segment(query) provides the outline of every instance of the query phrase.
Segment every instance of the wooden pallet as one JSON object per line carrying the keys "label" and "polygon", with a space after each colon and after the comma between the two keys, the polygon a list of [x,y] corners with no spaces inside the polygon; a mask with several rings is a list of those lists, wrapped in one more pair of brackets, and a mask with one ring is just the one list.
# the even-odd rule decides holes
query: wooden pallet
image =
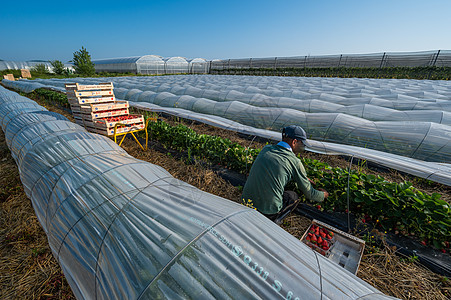
{"label": "wooden pallet", "polygon": [[[142,130],[146,127],[145,126],[144,122],[141,123],[128,125],[129,126],[118,126],[116,130],[116,134],[120,134],[121,135],[126,133],[138,131]],[[100,134],[110,136],[114,136],[114,127],[109,129],[103,128],[94,127],[86,126],[88,127],[90,132],[94,132]]]}
{"label": "wooden pallet", "polygon": [[144,124],[144,117],[141,115],[128,115],[127,118],[129,119],[121,120],[115,120],[120,118],[121,117],[103,118],[93,120],[92,125],[93,126],[100,129],[109,129],[107,130],[114,128],[116,124],[132,125],[135,124]]}
{"label": "wooden pallet", "polygon": [[73,110],[73,116],[84,120],[93,121],[94,119],[118,116],[128,115],[129,114],[129,110],[128,108],[126,109],[111,110],[105,111],[87,113],[75,112]]}
{"label": "wooden pallet", "polygon": [[77,104],[72,105],[72,112],[85,113],[98,112],[122,109],[128,109],[129,105],[128,101],[112,101],[110,102],[97,103],[91,104],[93,103],[86,105],[75,105]]}
{"label": "wooden pallet", "polygon": [[77,83],[71,83],[65,84],[65,87],[67,91],[71,91],[78,90],[76,91],[96,90],[113,90],[114,88],[112,81],[107,83],[100,83],[96,85],[81,85]]}

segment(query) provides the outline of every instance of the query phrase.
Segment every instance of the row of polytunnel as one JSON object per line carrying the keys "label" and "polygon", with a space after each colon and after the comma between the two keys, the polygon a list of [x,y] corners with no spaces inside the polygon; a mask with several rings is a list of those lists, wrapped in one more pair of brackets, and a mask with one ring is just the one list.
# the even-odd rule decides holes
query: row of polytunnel
{"label": "row of polytunnel", "polygon": [[272,136],[285,126],[293,124],[302,125],[314,143],[313,151],[344,154],[370,160],[421,177],[451,185],[451,100],[451,85],[445,81],[436,81],[324,78],[228,76],[193,75],[185,76],[53,79],[5,83],[27,92],[40,87],[49,87],[63,91],[65,82],[77,82],[87,84],[109,81],[114,82],[116,98],[129,100],[131,105],[150,110],[164,110],[169,113],[177,111],[191,118],[211,120],[229,129],[238,131],[245,126],[247,134],[267,137],[268,130]]}
{"label": "row of polytunnel", "polygon": [[389,299],[373,287],[314,251],[254,210],[202,191],[173,177],[164,169],[130,156],[109,138],[89,132],[58,114],[51,112],[29,99],[0,87],[0,122],[12,155],[18,166],[25,192],[32,202],[38,219],[46,234],[53,254],[58,261],[76,297],[80,299],[314,299]]}
{"label": "row of polytunnel", "polygon": [[[44,65],[49,71],[53,71],[53,67],[51,63],[48,61],[12,61],[0,60],[0,71],[3,70],[11,70],[28,69],[28,70],[32,69],[38,65]],[[65,66],[63,67],[73,70],[73,66],[74,65],[67,63],[63,65]]]}

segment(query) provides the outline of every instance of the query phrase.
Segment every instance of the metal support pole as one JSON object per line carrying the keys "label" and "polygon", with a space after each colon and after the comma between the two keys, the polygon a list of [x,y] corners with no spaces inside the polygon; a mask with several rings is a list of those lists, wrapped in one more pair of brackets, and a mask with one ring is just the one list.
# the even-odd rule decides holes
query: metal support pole
{"label": "metal support pole", "polygon": [[248,158],[248,155],[249,149],[253,142],[257,136],[255,135],[249,144],[249,145],[246,149],[246,173],[245,173],[247,177]]}
{"label": "metal support pole", "polygon": [[441,49],[440,51],[439,49],[436,55],[433,63],[432,66],[435,66],[436,64],[436,62],[440,53]]}
{"label": "metal support pole", "polygon": [[384,52],[381,60],[380,68],[382,68],[383,64],[384,64],[384,60],[386,55],[386,52]]}
{"label": "metal support pole", "polygon": [[348,233],[350,233],[350,227],[351,229],[350,222],[350,183],[351,169],[354,156],[351,156],[351,158],[348,170],[348,174],[347,191],[347,221]]}
{"label": "metal support pole", "polygon": [[[436,62],[440,53],[440,50],[438,50],[438,51],[435,55],[435,59],[434,57],[433,62],[431,66],[434,67],[435,67]],[[428,79],[430,79],[432,72],[432,68],[429,72],[428,77]]]}

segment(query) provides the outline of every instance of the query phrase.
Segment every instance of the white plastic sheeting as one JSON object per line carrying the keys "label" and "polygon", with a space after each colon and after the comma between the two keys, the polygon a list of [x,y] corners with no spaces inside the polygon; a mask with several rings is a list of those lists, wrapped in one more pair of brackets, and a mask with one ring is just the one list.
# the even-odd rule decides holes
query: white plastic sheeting
{"label": "white plastic sheeting", "polygon": [[[204,97],[215,98],[218,92],[224,97],[243,92],[250,95],[257,92],[273,95],[280,97],[290,94],[294,98],[311,98],[320,88],[313,89],[314,83],[320,86],[321,80],[335,82],[330,78],[297,78],[218,76],[164,76],[166,77],[138,78],[63,79],[37,80],[35,84],[42,84],[64,92],[64,82],[75,81],[84,84],[107,81],[115,81],[115,93],[118,98],[130,100],[130,105],[148,110],[160,111],[202,121],[219,127],[276,140],[280,139],[280,131],[267,130],[263,123],[270,117],[274,119],[278,116],[279,127],[282,123],[279,113],[293,117],[289,123],[299,124],[300,116],[305,117],[303,125],[314,140],[311,151],[330,154],[344,154],[372,161],[416,176],[451,185],[450,144],[450,128],[446,123],[448,111],[436,111],[438,101],[441,108],[447,108],[448,99],[451,95],[449,83],[440,81],[407,81],[389,80],[384,84],[378,81],[358,79],[354,82],[344,78],[338,88],[323,86],[329,93],[319,93],[319,98],[340,100],[344,105],[347,98],[352,106],[356,101],[355,95],[361,96],[366,83],[368,91],[391,100],[380,99],[379,102],[399,110],[392,109],[391,115],[397,112],[406,116],[410,113],[422,115],[421,120],[430,118],[429,122],[402,121],[396,122],[385,121],[375,122],[341,113],[306,113],[291,109],[256,107],[237,101],[214,101]],[[241,78],[243,82],[255,80],[255,85],[242,87],[237,84],[226,87],[218,86],[221,80]],[[29,81],[12,82],[4,80],[5,84],[20,90],[30,91]],[[328,110],[333,103],[324,101],[319,107]],[[429,105],[436,105],[426,110],[413,110],[418,106],[424,107]],[[226,113],[225,106],[234,108],[233,112]],[[329,137],[337,143],[319,141],[329,139],[324,137]],[[340,97],[332,95],[332,90],[341,93]],[[407,101],[406,97],[413,97],[412,94],[419,98]],[[442,117],[434,119],[438,112],[442,112]],[[307,92],[295,88],[302,85]],[[436,159],[439,163],[423,161]],[[200,88],[193,87],[193,80]],[[266,109],[265,115],[260,109]],[[346,85],[353,87],[346,90]],[[398,97],[405,100],[399,102]],[[424,97],[432,98],[425,101]],[[342,145],[348,142],[352,145]],[[438,100],[431,100],[435,96]],[[406,87],[401,86],[402,81]]]}
{"label": "white plastic sheeting", "polygon": [[[89,133],[82,128],[0,86],[0,120],[9,146],[18,165],[25,192],[32,202],[38,218],[47,235],[53,254],[58,260],[75,295],[80,299],[285,299],[390,299],[371,286],[309,248],[254,210],[202,191],[174,178],[163,168],[135,159],[106,137]],[[4,116],[17,109],[11,105],[21,103],[23,108],[14,119],[5,120]]]}
{"label": "white plastic sheeting", "polygon": [[[0,70],[5,70],[12,69],[10,70],[27,69],[31,69],[37,65],[40,64],[44,64],[49,71],[53,71],[53,67],[50,62],[46,61],[10,61],[0,60]],[[67,63],[63,65],[67,68],[71,70],[73,70],[73,65]]]}

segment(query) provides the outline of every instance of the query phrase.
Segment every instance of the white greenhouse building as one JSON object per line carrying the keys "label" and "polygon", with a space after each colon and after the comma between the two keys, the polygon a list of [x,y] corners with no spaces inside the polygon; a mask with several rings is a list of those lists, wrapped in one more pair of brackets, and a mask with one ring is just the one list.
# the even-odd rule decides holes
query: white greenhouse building
{"label": "white greenhouse building", "polygon": [[113,72],[143,74],[147,75],[156,74],[184,74],[191,73],[204,74],[209,72],[209,62],[203,58],[187,59],[183,57],[173,57],[165,58],[155,55],[146,55],[142,56],[93,60],[96,72]]}

